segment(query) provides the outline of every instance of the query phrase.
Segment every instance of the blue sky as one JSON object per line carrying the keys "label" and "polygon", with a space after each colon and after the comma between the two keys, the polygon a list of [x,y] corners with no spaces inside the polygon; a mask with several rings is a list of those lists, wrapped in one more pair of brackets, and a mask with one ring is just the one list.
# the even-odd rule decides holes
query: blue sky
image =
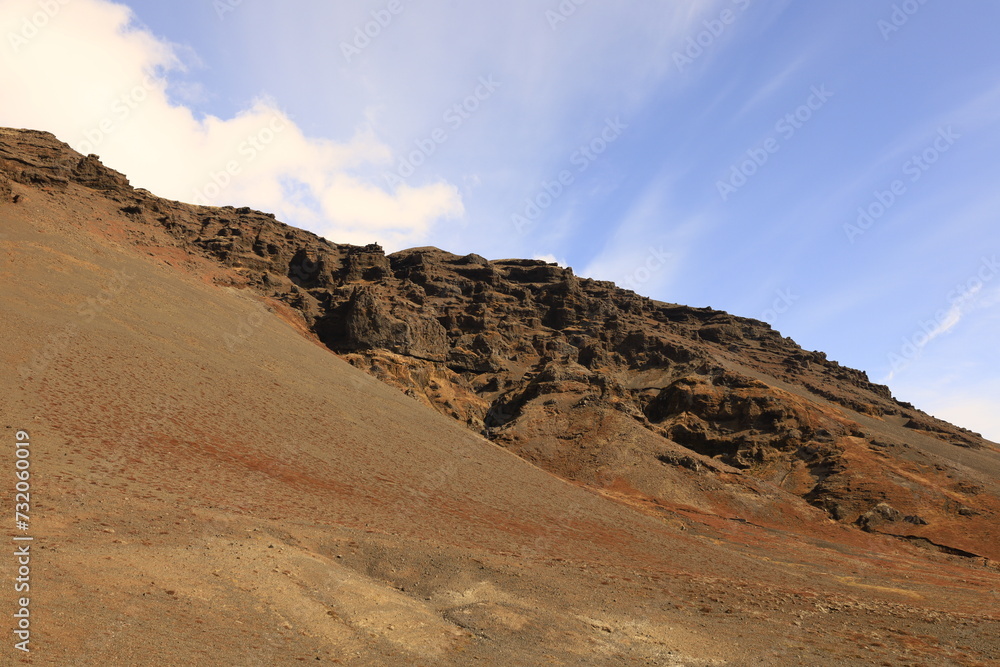
{"label": "blue sky", "polygon": [[47,129],[128,174],[137,185],[180,200],[254,205],[339,242],[381,242],[389,250],[429,243],[458,253],[551,258],[585,276],[608,279],[660,300],[716,308],[768,321],[806,347],[863,370],[921,408],[1000,440],[1000,355],[995,341],[1000,320],[1000,190],[995,156],[1000,152],[1000,54],[995,37],[1000,8],[995,2],[716,0],[665,3],[538,0],[485,3],[397,0],[362,2],[108,2],[104,0],[8,0],[0,10],[0,82],[6,91],[0,124]]}

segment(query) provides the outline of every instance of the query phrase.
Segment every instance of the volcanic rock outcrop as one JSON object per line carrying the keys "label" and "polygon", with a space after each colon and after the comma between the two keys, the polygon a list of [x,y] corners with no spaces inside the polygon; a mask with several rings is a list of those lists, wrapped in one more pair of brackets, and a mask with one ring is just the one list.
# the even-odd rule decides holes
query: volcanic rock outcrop
{"label": "volcanic rock outcrop", "polygon": [[[0,358],[0,412],[8,444],[30,440],[31,657],[38,664],[314,664],[464,667],[468,665],[988,665],[1000,660],[996,518],[1000,456],[995,445],[898,402],[862,375],[800,348],[758,321],[653,301],[539,261],[485,259],[422,247],[386,256],[378,246],[340,246],[249,209],[198,207],[160,199],[45,133],[0,129]],[[20,562],[0,558],[0,577],[12,581]]]}
{"label": "volcanic rock outcrop", "polygon": [[[1000,507],[995,445],[967,430],[945,423],[893,398],[888,387],[872,383],[865,374],[803,349],[762,322],[713,310],[658,302],[544,261],[457,255],[434,248],[416,248],[386,255],[377,244],[360,247],[334,243],[247,208],[190,206],[132,189],[125,177],[103,166],[95,156],[81,157],[46,133],[6,133],[0,143],[0,171],[15,181],[58,191],[72,181],[116,200],[122,213],[145,226],[166,229],[178,249],[210,258],[240,276],[234,284],[285,304],[304,330],[355,365],[537,465],[563,477],[596,488],[613,489],[644,502],[680,504],[766,525],[787,526],[814,519],[810,505],[836,521],[952,553],[1000,561]],[[10,188],[0,181],[0,197],[10,198]]]}

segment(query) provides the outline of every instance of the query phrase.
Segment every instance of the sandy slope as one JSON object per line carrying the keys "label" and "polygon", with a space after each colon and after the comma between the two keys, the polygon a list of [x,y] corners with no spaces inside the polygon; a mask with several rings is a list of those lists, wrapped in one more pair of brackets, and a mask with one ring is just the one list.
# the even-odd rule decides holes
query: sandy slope
{"label": "sandy slope", "polygon": [[[307,336],[283,308],[219,283],[221,268],[161,246],[153,231],[138,228],[96,192],[71,183],[63,192],[14,184],[20,203],[0,203],[2,378],[0,405],[7,467],[13,469],[10,443],[17,428],[30,431],[33,453],[33,664],[296,664],[300,661],[365,665],[704,664],[1000,664],[1000,572],[832,525],[824,539],[811,539],[649,503],[625,489],[584,490],[542,471],[343,362]],[[1,603],[8,619],[15,597],[7,586]],[[2,557],[3,580],[13,576],[13,558]],[[0,650],[4,661],[20,659],[7,643]]]}

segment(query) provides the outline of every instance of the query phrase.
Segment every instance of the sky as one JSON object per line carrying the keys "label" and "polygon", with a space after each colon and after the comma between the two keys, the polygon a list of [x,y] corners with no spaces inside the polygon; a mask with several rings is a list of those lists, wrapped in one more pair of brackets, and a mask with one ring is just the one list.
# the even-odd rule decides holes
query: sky
{"label": "sky", "polygon": [[0,5],[0,125],[48,130],[83,153],[95,153],[138,186],[169,198],[200,204],[252,206],[339,243],[380,243],[389,251],[425,245],[492,258],[541,257],[662,301],[723,310],[765,321],[803,345],[890,385],[895,397],[1000,441],[1000,226],[1000,113],[999,4],[988,0],[689,1],[508,0],[503,3],[385,0],[343,2],[240,0],[111,3],[107,0],[1,0]]}

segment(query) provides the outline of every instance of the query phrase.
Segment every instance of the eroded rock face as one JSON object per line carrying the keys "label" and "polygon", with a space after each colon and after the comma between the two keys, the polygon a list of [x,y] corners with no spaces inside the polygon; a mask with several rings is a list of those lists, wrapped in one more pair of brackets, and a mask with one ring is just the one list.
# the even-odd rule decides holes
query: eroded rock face
{"label": "eroded rock face", "polygon": [[[994,447],[975,434],[935,419],[893,399],[888,388],[871,382],[864,372],[840,366],[821,353],[806,351],[762,322],[713,310],[652,301],[611,283],[580,278],[572,270],[538,260],[488,260],[477,255],[456,255],[434,248],[415,248],[386,256],[381,247],[336,244],[246,208],[192,206],[163,200],[129,186],[127,180],[92,157],[79,156],[47,134],[4,131],[0,136],[0,172],[13,182],[53,188],[87,187],[115,200],[131,220],[167,231],[179,248],[209,257],[239,275],[239,285],[288,304],[323,343],[348,361],[552,472],[588,484],[620,483],[648,497],[717,509],[720,504],[765,521],[783,494],[807,501],[835,519],[873,531],[918,535],[938,544],[960,542],[964,551],[1000,550],[996,484],[950,465],[935,452],[954,447],[997,454]],[[884,504],[923,521],[908,522],[885,517]],[[701,491],[678,491],[685,483]],[[0,179],[0,200],[8,189]]]}
{"label": "eroded rock face", "polygon": [[382,349],[409,357],[436,362],[444,362],[448,355],[448,340],[444,327],[434,319],[400,309],[393,311],[386,306],[371,285],[360,285],[353,290],[349,300],[339,309],[325,316],[322,321],[317,323],[317,331],[321,333],[321,339],[333,350],[355,352]]}

